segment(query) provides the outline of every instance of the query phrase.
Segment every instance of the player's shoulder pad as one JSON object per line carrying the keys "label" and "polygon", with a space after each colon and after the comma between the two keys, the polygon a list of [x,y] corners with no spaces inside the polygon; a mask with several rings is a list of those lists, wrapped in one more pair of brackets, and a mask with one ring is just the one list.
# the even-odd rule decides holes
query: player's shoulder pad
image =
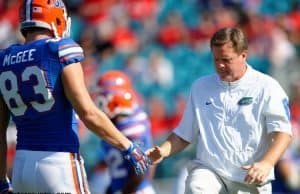
{"label": "player's shoulder pad", "polygon": [[51,52],[56,53],[58,52],[59,45],[61,40],[61,38],[50,38],[52,39],[48,39],[46,42],[48,43],[48,46]]}
{"label": "player's shoulder pad", "polygon": [[69,38],[52,38],[47,40],[48,44],[49,47],[51,51],[56,52],[58,52],[60,48],[70,45],[71,45],[75,46],[80,47],[73,39]]}
{"label": "player's shoulder pad", "polygon": [[75,62],[77,62],[83,60],[84,56],[83,54],[83,50],[80,45],[76,43],[73,39],[69,38],[56,38],[54,39],[49,39],[48,42],[49,47],[52,52],[57,53],[58,56],[61,62],[65,62],[63,63],[68,64]]}

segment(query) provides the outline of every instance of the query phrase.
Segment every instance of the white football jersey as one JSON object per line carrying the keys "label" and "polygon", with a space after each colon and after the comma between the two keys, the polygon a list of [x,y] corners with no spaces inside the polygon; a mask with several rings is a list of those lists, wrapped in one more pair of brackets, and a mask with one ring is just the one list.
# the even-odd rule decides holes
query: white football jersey
{"label": "white football jersey", "polygon": [[[260,159],[265,152],[271,142],[268,134],[275,131],[285,132],[291,135],[291,129],[288,100],[287,96],[277,81],[267,75],[255,70],[248,65],[245,75],[238,81],[229,83],[223,81],[215,74],[203,77],[197,80],[193,83],[191,91],[182,120],[176,129],[174,129],[174,133],[190,143],[197,136],[197,152],[196,161],[210,168],[215,171],[220,175],[233,181],[243,182],[247,172],[241,168],[241,166],[251,164]],[[268,178],[269,180],[274,179],[274,174],[272,170]]]}

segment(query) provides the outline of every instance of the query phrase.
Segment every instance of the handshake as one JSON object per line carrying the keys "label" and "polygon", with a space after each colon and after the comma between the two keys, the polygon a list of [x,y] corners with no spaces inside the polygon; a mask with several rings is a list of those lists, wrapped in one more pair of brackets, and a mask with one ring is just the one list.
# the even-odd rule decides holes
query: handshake
{"label": "handshake", "polygon": [[122,152],[124,158],[130,161],[130,162],[133,166],[136,173],[137,174],[144,174],[151,164],[151,160],[150,159],[142,149],[141,145],[138,143],[131,143],[128,149]]}
{"label": "handshake", "polygon": [[156,164],[162,161],[165,157],[162,153],[162,151],[160,147],[158,146],[156,146],[153,148],[148,149],[145,153],[142,149],[142,148],[141,144],[137,143],[132,143],[127,150],[123,151],[122,152],[124,158],[130,161],[130,162],[133,166],[135,170],[136,174],[144,174],[151,164]]}

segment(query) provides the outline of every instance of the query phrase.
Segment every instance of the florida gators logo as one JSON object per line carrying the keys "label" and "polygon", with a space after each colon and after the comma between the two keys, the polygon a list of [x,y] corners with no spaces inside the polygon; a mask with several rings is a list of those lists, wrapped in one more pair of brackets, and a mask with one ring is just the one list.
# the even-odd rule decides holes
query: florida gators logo
{"label": "florida gators logo", "polygon": [[60,0],[54,0],[53,3],[55,7],[65,8],[65,7],[64,3]]}
{"label": "florida gators logo", "polygon": [[248,105],[252,103],[253,101],[253,97],[245,97],[241,98],[238,102],[238,105],[242,106],[243,105]]}

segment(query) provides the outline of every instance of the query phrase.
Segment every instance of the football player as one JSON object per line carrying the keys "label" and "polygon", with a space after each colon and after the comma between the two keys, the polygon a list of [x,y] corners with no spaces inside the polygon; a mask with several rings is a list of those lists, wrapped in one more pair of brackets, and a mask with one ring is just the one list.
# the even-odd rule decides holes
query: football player
{"label": "football player", "polygon": [[110,70],[101,75],[97,82],[98,89],[102,90],[112,88],[122,88],[127,90],[131,90],[135,102],[136,102],[141,106],[143,106],[143,98],[141,94],[135,90],[131,80],[128,76],[128,75],[123,72],[119,70]]}
{"label": "football player", "polygon": [[[146,148],[152,147],[152,140],[149,121],[146,113],[137,99],[137,93],[134,89],[128,76],[120,71],[113,70],[105,73],[99,79],[98,84],[100,91],[96,101],[99,106],[109,117],[122,134],[123,134],[133,142],[142,144]],[[111,182],[107,190],[107,194],[122,194],[132,193],[137,194],[141,193],[146,194],[155,194],[154,190],[152,186],[150,178],[154,171],[154,167],[149,171],[143,175],[138,175],[134,173],[134,169],[129,165],[127,160],[123,158],[121,151],[114,146],[103,141],[100,148],[104,150],[105,162],[108,167],[111,180]]]}
{"label": "football player", "polygon": [[75,112],[88,128],[96,134],[120,150],[131,163],[137,173],[144,173],[149,163],[145,155],[138,146],[134,144],[117,129],[110,120],[94,103],[89,95],[84,83],[83,74],[80,62],[84,59],[83,50],[76,42],[69,38],[70,21],[63,0],[24,0],[20,8],[20,29],[25,39],[25,44],[15,44],[0,52],[0,159],[0,191],[6,192],[10,187],[9,181],[6,177],[6,131],[10,116],[17,126],[17,139],[16,154],[13,168],[12,185],[15,193],[23,192],[38,193],[90,193],[87,185],[83,161],[79,153],[79,140]]}

